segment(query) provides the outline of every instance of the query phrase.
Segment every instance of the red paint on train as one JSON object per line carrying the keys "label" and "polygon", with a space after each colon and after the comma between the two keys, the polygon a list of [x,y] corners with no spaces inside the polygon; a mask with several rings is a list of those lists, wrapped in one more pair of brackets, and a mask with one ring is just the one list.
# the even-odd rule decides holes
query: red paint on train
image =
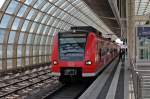
{"label": "red paint on train", "polygon": [[51,70],[53,74],[53,75],[57,75],[60,76],[61,79],[69,77],[73,77],[80,76],[81,78],[84,77],[93,77],[97,75],[102,69],[107,64],[119,54],[119,46],[117,45],[113,42],[105,38],[103,38],[97,30],[91,27],[77,27],[73,30],[72,30],[65,32],[61,32],[57,33],[54,35],[52,52],[51,61],[52,62],[51,67],[52,65]]}

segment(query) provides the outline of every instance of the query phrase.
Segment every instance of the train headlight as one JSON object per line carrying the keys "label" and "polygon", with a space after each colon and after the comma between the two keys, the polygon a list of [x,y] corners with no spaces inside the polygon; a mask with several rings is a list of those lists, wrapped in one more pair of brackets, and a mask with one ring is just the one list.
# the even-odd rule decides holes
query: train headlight
{"label": "train headlight", "polygon": [[89,59],[87,62],[86,60],[86,65],[91,65],[92,63]]}
{"label": "train headlight", "polygon": [[53,64],[56,65],[59,63],[57,61],[53,61]]}

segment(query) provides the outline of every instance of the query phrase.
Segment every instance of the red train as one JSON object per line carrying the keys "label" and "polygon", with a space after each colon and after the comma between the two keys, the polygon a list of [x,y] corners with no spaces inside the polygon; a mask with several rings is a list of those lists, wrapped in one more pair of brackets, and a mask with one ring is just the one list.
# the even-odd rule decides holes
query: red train
{"label": "red train", "polygon": [[56,33],[54,36],[53,43],[52,55],[51,58],[52,64],[51,70],[53,75],[58,75],[60,79],[60,81],[65,81],[69,79],[67,78],[72,78],[93,77],[97,75],[105,66],[107,64],[119,54],[119,46],[117,45],[109,39],[104,38],[100,35],[102,34],[94,28],[90,26],[81,26],[79,27],[71,27],[70,31]]}

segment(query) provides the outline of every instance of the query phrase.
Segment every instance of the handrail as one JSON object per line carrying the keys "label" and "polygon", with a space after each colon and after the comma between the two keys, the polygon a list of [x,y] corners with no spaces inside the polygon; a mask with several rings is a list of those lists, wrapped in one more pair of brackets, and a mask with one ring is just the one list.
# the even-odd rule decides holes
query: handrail
{"label": "handrail", "polygon": [[137,70],[134,62],[132,60],[131,62],[131,68],[130,68],[132,76],[133,85],[134,91],[135,99],[142,99],[142,81],[143,81],[142,77]]}

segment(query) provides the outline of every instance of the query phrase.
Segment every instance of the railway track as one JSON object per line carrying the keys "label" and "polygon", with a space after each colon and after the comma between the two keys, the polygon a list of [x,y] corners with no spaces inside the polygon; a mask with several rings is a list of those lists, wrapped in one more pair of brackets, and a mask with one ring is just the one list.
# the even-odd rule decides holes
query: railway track
{"label": "railway track", "polygon": [[[0,78],[0,99],[77,99],[88,87],[92,82],[93,81],[90,81],[84,80],[79,83],[73,83],[69,85],[64,85],[60,83],[59,84],[58,77],[52,76],[50,71],[49,66],[44,66],[46,67],[42,67],[35,69],[29,70],[27,71],[14,74],[9,74]],[[42,91],[44,92],[42,92],[42,95],[41,92]],[[47,90],[45,91],[44,91],[43,90]]]}
{"label": "railway track", "polygon": [[78,83],[73,83],[65,85],[60,88],[56,90],[52,93],[50,93],[46,96],[41,99],[77,99],[88,87],[92,82],[93,81],[89,81],[85,80],[86,81],[76,82]]}
{"label": "railway track", "polygon": [[102,74],[100,73],[104,73],[103,72],[107,67],[108,69],[108,67],[115,59],[115,58],[112,60],[107,64],[106,64],[105,68],[103,68],[99,74],[93,79],[90,78],[90,79],[83,80],[82,82],[74,83],[72,85],[72,83],[69,85],[65,85],[58,89],[52,93],[46,94],[48,95],[41,99],[78,99],[83,92],[87,89],[98,76]]}
{"label": "railway track", "polygon": [[[49,69],[49,66],[46,66],[46,67],[35,69],[28,71],[27,71],[23,73],[19,73],[12,75],[9,76],[9,75],[0,78],[1,79],[0,82],[0,99],[26,99],[24,98],[28,96],[32,93],[37,91],[37,89],[45,85],[53,85],[57,86],[59,85],[58,78],[51,75],[51,73]],[[53,88],[52,90],[54,90]]]}

